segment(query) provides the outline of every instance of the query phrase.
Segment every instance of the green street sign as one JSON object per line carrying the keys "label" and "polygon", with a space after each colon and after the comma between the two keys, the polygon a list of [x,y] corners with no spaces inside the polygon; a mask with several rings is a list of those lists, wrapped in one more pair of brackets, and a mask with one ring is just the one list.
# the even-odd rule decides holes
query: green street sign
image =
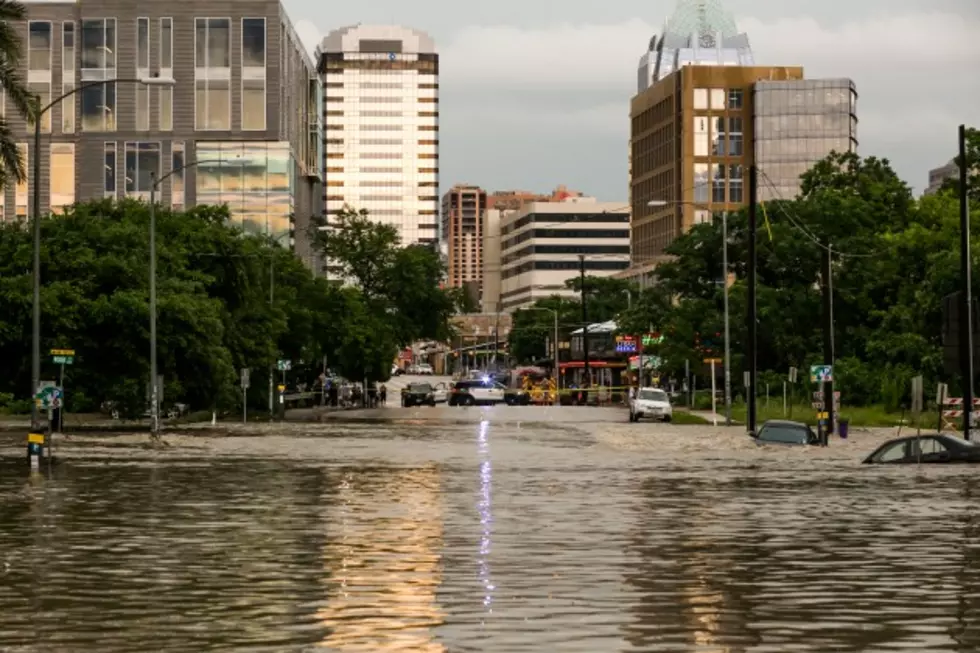
{"label": "green street sign", "polygon": [[73,365],[73,356],[65,356],[57,355],[52,357],[54,363],[64,365]]}
{"label": "green street sign", "polygon": [[280,371],[287,371],[291,370],[292,364],[290,360],[277,360],[277,369]]}

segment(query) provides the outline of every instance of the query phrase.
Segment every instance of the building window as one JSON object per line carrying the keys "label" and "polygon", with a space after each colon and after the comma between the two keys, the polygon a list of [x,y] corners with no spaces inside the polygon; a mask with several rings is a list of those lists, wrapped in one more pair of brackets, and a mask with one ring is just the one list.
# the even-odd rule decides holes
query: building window
{"label": "building window", "polygon": [[115,198],[117,193],[116,178],[117,165],[116,150],[116,142],[104,142],[104,195],[107,197]]}
{"label": "building window", "polygon": [[694,163],[694,202],[703,203],[708,203],[710,198],[709,169],[709,164],[705,163]]}
{"label": "building window", "polygon": [[[150,18],[140,17],[137,21],[137,41],[136,80],[150,77],[150,57],[149,26]],[[134,85],[136,101],[135,131],[150,131],[150,105],[151,87],[144,85]]]}
{"label": "building window", "polygon": [[733,156],[741,156],[743,153],[743,122],[741,117],[730,117],[728,124],[728,153]]}
{"label": "building window", "polygon": [[725,139],[725,119],[722,117],[715,117],[710,120],[711,132],[711,151],[713,155],[723,156],[726,154]]}
{"label": "building window", "polygon": [[700,157],[709,156],[709,123],[710,119],[706,116],[694,116],[694,155]]}
{"label": "building window", "polygon": [[741,89],[731,89],[728,93],[728,109],[733,110],[741,110],[743,107],[743,103],[744,91]]}
{"label": "building window", "polygon": [[[81,24],[81,83],[116,79],[116,21],[112,18],[104,19],[82,19]],[[81,105],[81,131],[99,132],[116,131],[116,84],[110,83],[86,88],[79,93]]]}
{"label": "building window", "polygon": [[712,111],[723,111],[726,107],[726,102],[727,98],[725,89],[711,89],[710,94],[710,103]]}
{"label": "building window", "polygon": [[29,71],[34,72],[51,72],[52,46],[52,23],[48,21],[29,21],[28,27],[29,35],[28,41],[29,53],[28,57]]}
{"label": "building window", "polygon": [[73,143],[52,143],[50,147],[50,198],[49,203],[51,211],[72,205],[75,201],[75,147]]}
{"label": "building window", "polygon": [[729,165],[729,201],[733,203],[740,203],[744,201],[744,195],[743,167],[738,164]]}
{"label": "building window", "polygon": [[723,164],[715,164],[713,167],[712,202],[717,203],[724,203],[726,200],[726,189],[725,178],[726,166]]}
{"label": "building window", "polygon": [[170,177],[171,183],[171,205],[174,210],[183,210],[185,202],[185,194],[184,171],[185,162],[184,145],[182,142],[176,142],[172,145],[171,168],[172,173]]}
{"label": "building window", "polygon": [[694,91],[694,110],[708,110],[708,89],[702,89],[696,88]]}
{"label": "building window", "polygon": [[[169,79],[173,79],[173,39],[172,18],[160,18],[159,62],[160,76]],[[173,131],[173,87],[161,87],[156,89],[159,111],[159,123],[158,127],[160,131]]]}
{"label": "building window", "polygon": [[62,23],[63,42],[62,47],[62,94],[67,96],[59,103],[62,114],[62,132],[67,134],[75,132],[75,95],[66,95],[71,92],[75,85],[75,43],[74,22],[68,21]]}
{"label": "building window", "polygon": [[195,130],[219,130],[226,131],[231,129],[230,76],[230,18],[195,18]]}
{"label": "building window", "polygon": [[[28,213],[29,179],[30,175],[26,175],[23,181],[17,183],[15,189],[15,217],[21,220],[26,219]],[[18,143],[17,147],[24,164],[25,170],[30,170],[29,149],[27,143]]]}
{"label": "building window", "polygon": [[149,193],[153,184],[153,176],[160,177],[161,161],[161,146],[159,142],[125,142],[125,164],[126,174],[125,185],[127,194],[138,194]]}
{"label": "building window", "polygon": [[266,104],[266,79],[267,53],[266,38],[267,32],[265,18],[243,18],[241,22],[242,72],[241,103],[241,127],[243,131],[264,131],[267,125]]}

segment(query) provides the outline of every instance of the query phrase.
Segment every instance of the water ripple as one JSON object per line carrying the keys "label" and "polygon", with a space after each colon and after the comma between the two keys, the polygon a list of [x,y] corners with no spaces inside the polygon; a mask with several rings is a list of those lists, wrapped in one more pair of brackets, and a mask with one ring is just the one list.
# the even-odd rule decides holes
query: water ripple
{"label": "water ripple", "polygon": [[688,651],[728,653],[863,651],[980,651],[980,529],[974,471],[965,467],[877,469],[856,464],[881,438],[859,436],[826,449],[760,449],[741,434],[631,424],[495,422],[490,411],[474,414],[473,423],[327,425],[224,438],[174,436],[164,451],[147,450],[138,436],[78,439],[63,444],[64,463],[42,476],[28,477],[18,456],[0,465],[0,651],[78,652],[239,650],[244,651]]}

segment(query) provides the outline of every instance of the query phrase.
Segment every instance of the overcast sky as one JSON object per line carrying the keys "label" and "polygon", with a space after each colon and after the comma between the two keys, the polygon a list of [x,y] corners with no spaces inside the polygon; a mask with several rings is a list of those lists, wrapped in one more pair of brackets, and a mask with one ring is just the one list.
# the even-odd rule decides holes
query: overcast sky
{"label": "overcast sky", "polygon": [[[373,0],[369,3],[324,3],[320,0],[285,0],[286,7],[304,41],[311,47],[335,27],[358,23],[400,24],[428,31],[435,39],[441,57],[440,103],[441,184],[444,191],[457,182],[475,183],[489,190],[512,188],[546,191],[562,183],[607,201],[626,201],[628,181],[629,100],[636,90],[637,63],[648,42],[676,7],[676,0],[501,0],[463,5],[442,0]],[[957,124],[980,125],[980,0],[727,0],[740,30],[748,34],[758,65],[804,65],[806,77],[851,77],[858,87],[860,154],[887,157],[900,175],[919,192],[925,186],[928,169],[945,164],[955,153]]]}

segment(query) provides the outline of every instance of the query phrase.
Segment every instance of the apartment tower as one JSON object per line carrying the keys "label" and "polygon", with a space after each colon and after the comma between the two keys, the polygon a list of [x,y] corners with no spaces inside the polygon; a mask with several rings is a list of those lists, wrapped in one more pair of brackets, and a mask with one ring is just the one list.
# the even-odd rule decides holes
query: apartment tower
{"label": "apartment tower", "polygon": [[755,165],[759,172],[759,200],[793,199],[799,191],[799,175],[832,151],[855,151],[857,147],[856,89],[850,79],[805,80],[803,67],[744,65],[753,60],[746,35],[735,33],[732,19],[712,0],[681,0],[676,15],[667,22],[668,31],[678,24],[694,31],[686,35],[669,32],[657,39],[651,84],[631,99],[630,201],[632,208],[631,239],[631,269],[624,276],[643,279],[644,267],[656,266],[673,240],[696,224],[710,220],[721,211],[733,211],[747,203],[748,166]]}
{"label": "apartment tower", "polygon": [[[4,108],[8,126],[23,139],[21,147],[30,172],[33,157],[41,155],[41,212],[58,211],[74,202],[102,198],[149,198],[152,173],[163,180],[158,200],[177,209],[203,204],[229,204],[234,224],[250,232],[266,234],[285,245],[294,244],[296,252],[316,270],[306,233],[310,216],[321,213],[320,171],[322,138],[318,84],[314,63],[303,47],[279,0],[253,0],[220,4],[220,11],[186,0],[162,3],[143,0],[80,0],[76,2],[27,3],[28,20],[15,27],[25,42],[24,76],[43,104],[89,81],[121,80],[88,88],[58,103],[42,117],[42,151],[33,152],[32,128],[8,106]],[[9,220],[26,217],[32,180],[0,192],[0,215]],[[172,87],[150,87],[132,81],[153,76],[176,80]]]}
{"label": "apartment tower", "polygon": [[433,39],[421,31],[399,26],[354,25],[333,31],[324,38],[317,54],[324,95],[324,215],[329,215],[343,209],[366,210],[372,219],[397,227],[404,245],[420,243],[436,246],[439,236],[438,57]]}
{"label": "apartment tower", "polygon": [[447,249],[448,284],[453,287],[462,287],[469,283],[479,284],[483,278],[482,258],[484,218],[487,202],[487,193],[479,187],[466,184],[458,184],[449,190],[442,198],[442,215],[441,238]]}

